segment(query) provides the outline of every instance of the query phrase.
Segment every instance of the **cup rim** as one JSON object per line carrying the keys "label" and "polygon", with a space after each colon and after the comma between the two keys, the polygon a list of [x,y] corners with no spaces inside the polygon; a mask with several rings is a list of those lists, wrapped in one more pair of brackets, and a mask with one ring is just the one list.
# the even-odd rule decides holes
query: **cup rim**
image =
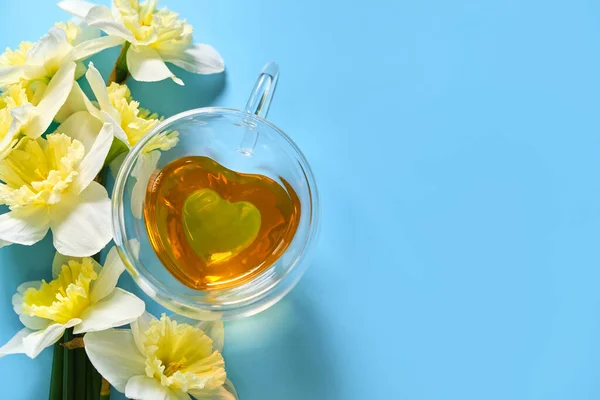
{"label": "cup rim", "polygon": [[[309,163],[301,150],[296,144],[285,132],[269,121],[255,114],[233,108],[219,107],[204,107],[181,112],[166,119],[159,124],[130,149],[121,166],[116,177],[111,198],[112,223],[113,237],[120,257],[125,264],[129,273],[138,286],[148,295],[160,304],[168,308],[172,304],[206,312],[231,313],[238,309],[247,309],[255,305],[259,308],[261,302],[270,305],[277,301],[293,288],[305,271],[307,266],[298,272],[298,266],[316,240],[319,231],[320,209],[319,196],[315,178]],[[125,189],[125,184],[142,149],[151,139],[172,123],[184,118],[197,115],[211,113],[221,113],[237,115],[243,118],[251,118],[265,124],[276,131],[296,153],[306,180],[310,199],[310,211],[309,230],[301,246],[301,251],[284,274],[276,281],[256,292],[235,301],[212,303],[194,301],[185,296],[170,290],[148,271],[143,264],[134,255],[134,251],[126,235],[124,208],[123,200]],[[287,282],[288,287],[282,287],[276,299],[268,299],[270,294]],[[234,289],[243,288],[272,269],[268,268],[250,281]],[[254,312],[245,312],[244,315],[250,315]],[[297,276],[291,276],[292,272],[296,272]],[[264,307],[255,312],[260,312]]]}

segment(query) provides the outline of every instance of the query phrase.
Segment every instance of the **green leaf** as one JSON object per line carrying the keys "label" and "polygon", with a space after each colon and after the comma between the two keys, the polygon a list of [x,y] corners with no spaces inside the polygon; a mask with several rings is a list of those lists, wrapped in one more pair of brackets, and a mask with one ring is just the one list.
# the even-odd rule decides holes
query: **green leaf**
{"label": "green leaf", "polygon": [[104,165],[107,166],[118,156],[121,154],[126,153],[129,149],[125,143],[119,139],[115,138],[114,137],[113,143],[112,141],[111,147],[105,161]]}
{"label": "green leaf", "polygon": [[126,42],[122,47],[120,54],[117,60],[113,70],[110,75],[109,79],[109,83],[115,82],[119,84],[124,84],[130,74],[127,65],[127,52],[131,44],[130,42]]}
{"label": "green leaf", "polygon": [[[74,394],[75,384],[75,376],[74,353],[63,346],[63,372],[62,395],[62,400],[75,400]],[[70,328],[65,331],[62,342],[63,344],[69,342],[73,337],[73,328]]]}
{"label": "green leaf", "polygon": [[77,348],[79,349],[70,350],[74,355],[74,360],[75,376],[73,377],[75,382],[74,399],[81,400],[85,399],[87,386],[87,357],[84,348]]}
{"label": "green leaf", "polygon": [[54,350],[52,367],[50,389],[49,396],[49,400],[62,400],[63,358],[64,353],[61,344],[61,340],[54,344]]}

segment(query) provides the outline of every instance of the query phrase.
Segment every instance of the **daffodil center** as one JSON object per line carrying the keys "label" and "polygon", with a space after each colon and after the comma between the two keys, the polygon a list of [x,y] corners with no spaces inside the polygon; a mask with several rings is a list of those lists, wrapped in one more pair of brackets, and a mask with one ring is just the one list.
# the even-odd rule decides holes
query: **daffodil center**
{"label": "daffodil center", "polygon": [[158,0],[151,0],[141,3],[135,0],[115,0],[113,3],[120,16],[123,23],[127,28],[141,44],[156,46],[167,45],[187,45],[191,43],[193,30],[190,24],[185,21],[180,19],[178,14],[165,8],[157,9]]}
{"label": "daffodil center", "polygon": [[82,143],[63,134],[49,134],[46,139],[40,138],[36,140],[24,139],[10,153],[4,160],[0,161],[0,179],[6,184],[0,184],[0,204],[7,204],[12,209],[31,204],[42,204],[51,205],[59,202],[61,198],[70,187],[78,174],[78,167],[84,155],[84,148]]}
{"label": "daffodil center", "polygon": [[39,288],[28,288],[23,295],[23,311],[26,315],[44,318],[63,324],[74,318],[80,317],[82,313],[90,304],[90,285],[98,276],[94,269],[94,264],[90,258],[84,258],[81,262],[73,260],[62,266],[59,276],[47,284],[44,280]]}
{"label": "daffodil center", "polygon": [[173,375],[175,372],[180,371],[184,369],[186,365],[186,361],[187,361],[185,357],[178,361],[173,361],[168,363],[163,373],[166,377]]}
{"label": "daffodil center", "polygon": [[0,108],[4,108],[10,110],[14,108],[22,105],[29,102],[29,97],[27,92],[25,88],[22,83],[18,83],[9,86],[0,96]]}
{"label": "daffodil center", "polygon": [[186,391],[190,389],[215,389],[221,386],[225,381],[226,377],[223,358],[219,352],[213,350],[212,340],[200,329],[186,324],[180,324],[163,315],[159,321],[153,321],[145,333],[144,350],[146,357],[146,372],[147,376],[160,380],[161,385]]}
{"label": "daffodil center", "polygon": [[120,125],[127,137],[129,146],[135,145],[142,137],[153,129],[160,121],[159,115],[150,113],[147,109],[141,108],[139,102],[132,100],[129,89],[124,85],[120,85],[116,83],[112,83],[107,89],[110,101],[112,105],[116,110],[120,119]]}

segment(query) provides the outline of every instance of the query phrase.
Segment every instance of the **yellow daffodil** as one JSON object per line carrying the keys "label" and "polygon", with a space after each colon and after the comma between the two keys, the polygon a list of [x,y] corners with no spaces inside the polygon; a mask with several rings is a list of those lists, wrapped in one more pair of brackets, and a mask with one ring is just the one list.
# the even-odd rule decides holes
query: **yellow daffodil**
{"label": "yellow daffodil", "polygon": [[112,0],[112,11],[107,7],[79,0],[64,0],[59,3],[59,7],[75,16],[84,20],[89,26],[101,29],[110,37],[120,38],[130,44],[126,54],[127,66],[133,78],[139,81],[159,81],[170,78],[180,85],[184,83],[170,71],[165,62],[169,62],[193,73],[208,74],[222,72],[224,68],[223,60],[214,48],[205,44],[193,44],[193,27],[184,20],[179,19],[178,14],[165,8],[157,9],[158,0]]}
{"label": "yellow daffodil", "polygon": [[0,97],[0,160],[6,157],[18,141],[24,136],[34,139],[39,138],[51,124],[55,116],[68,97],[72,87],[76,66],[71,62],[63,65],[45,87],[43,92],[33,93],[31,87],[27,86],[24,82],[20,82],[8,85]]}
{"label": "yellow daffodil", "polygon": [[85,67],[79,60],[106,48],[117,45],[121,42],[114,38],[100,38],[98,30],[83,27],[72,22],[58,24],[37,43],[22,42],[18,50],[13,51],[8,48],[0,57],[0,90],[5,91],[0,102],[0,159],[4,158],[23,135],[36,140],[45,132],[69,96],[75,79],[84,71]]}
{"label": "yellow daffodil", "polygon": [[116,287],[117,280],[125,268],[114,246],[109,252],[103,268],[91,258],[72,258],[56,253],[53,264],[53,280],[49,282],[41,281],[26,282],[19,286],[12,300],[13,306],[25,328],[19,332],[4,346],[0,349],[0,357],[8,354],[23,353],[32,358],[36,357],[42,350],[58,341],[66,329],[73,327],[75,334],[105,330],[133,322],[143,314],[145,306],[143,301],[132,294]]}
{"label": "yellow daffodil", "polygon": [[0,89],[12,84],[18,83],[23,81],[37,92],[43,92],[51,79],[65,66],[77,62],[79,67],[76,78],[82,74],[85,68],[80,61],[107,48],[113,47],[123,43],[122,39],[113,36],[95,37],[82,29],[78,30],[73,25],[65,24],[52,27],[49,32],[36,43],[31,46],[27,43],[22,44],[19,51],[14,52],[9,49],[0,57]]}
{"label": "yellow daffodil", "polygon": [[90,256],[100,251],[112,238],[110,219],[110,201],[106,189],[93,180],[103,166],[113,139],[112,127],[91,118],[83,125],[77,113],[59,126],[56,133],[37,139],[23,138],[0,164],[0,204],[8,205],[10,211],[0,216],[0,246],[11,242],[30,246],[42,239],[50,228],[53,233],[54,246],[59,252],[72,256]]}
{"label": "yellow daffodil", "polygon": [[[63,22],[56,23],[55,27],[64,31],[67,39],[70,45],[74,46],[88,40],[100,37],[98,29],[90,29],[85,25],[78,25],[71,21],[65,23]],[[34,46],[34,43],[25,41],[19,45],[19,47],[16,51],[6,47],[5,52],[0,55],[0,68],[17,67],[25,67],[27,60],[27,56]]]}
{"label": "yellow daffodil", "polygon": [[114,329],[86,334],[84,340],[86,353],[94,366],[111,385],[128,397],[143,400],[190,400],[190,395],[198,399],[233,400],[237,399],[233,385],[226,378],[225,364],[222,355],[224,334],[222,322],[202,322],[193,326],[186,323],[180,323],[164,315],[159,320],[145,312],[138,320],[132,323],[130,330]]}
{"label": "yellow daffodil", "polygon": [[[152,113],[148,110],[140,107],[140,103],[132,99],[129,88],[122,84],[112,83],[107,87],[99,71],[98,71],[90,61],[86,76],[87,80],[97,101],[97,107],[90,102],[76,82],[71,93],[64,107],[69,110],[66,114],[81,111],[87,111],[93,116],[104,123],[109,123],[113,128],[114,135],[129,149],[138,143],[141,138],[157,126],[163,120],[156,113]],[[177,132],[156,138],[146,152],[158,149],[165,151],[176,145],[178,141]]]}

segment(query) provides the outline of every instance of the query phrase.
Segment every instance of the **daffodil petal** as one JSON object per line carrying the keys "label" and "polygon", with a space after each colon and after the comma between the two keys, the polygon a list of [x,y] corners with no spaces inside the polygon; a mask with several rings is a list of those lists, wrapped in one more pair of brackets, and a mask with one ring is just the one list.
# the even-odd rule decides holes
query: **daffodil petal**
{"label": "daffodil petal", "polygon": [[201,400],[237,400],[238,398],[236,394],[232,393],[223,387],[218,388],[220,389],[212,390],[196,390],[192,389],[187,392],[196,398],[196,399]]}
{"label": "daffodil petal", "polygon": [[24,294],[27,289],[34,287],[34,288],[38,288],[41,286],[42,282],[41,280],[36,280],[38,281],[31,281],[25,282],[18,286],[17,289],[17,293],[22,295],[23,294]]}
{"label": "daffodil petal", "polygon": [[16,83],[24,76],[25,68],[21,66],[9,66],[7,67],[0,67],[0,87],[4,87],[8,85]]}
{"label": "daffodil petal", "polygon": [[15,293],[12,298],[12,300],[13,310],[19,315],[21,315],[22,311],[23,295],[20,293]]}
{"label": "daffodil petal", "polygon": [[110,199],[105,188],[97,182],[92,181],[87,188],[80,193],[78,197],[66,198],[52,207],[52,219],[50,224],[53,235],[54,247],[62,254],[78,257],[90,256],[97,253],[112,239]]}
{"label": "daffodil petal", "polygon": [[178,314],[174,314],[169,316],[170,319],[175,321],[179,324],[187,324],[193,326],[202,330],[208,336],[212,339],[213,343],[213,349],[223,353],[224,343],[224,325],[222,321],[200,321],[187,317]]}
{"label": "daffodil petal", "polygon": [[25,72],[26,77],[30,79],[42,78],[46,72],[44,65],[48,60],[56,59],[58,57],[65,56],[70,52],[72,48],[67,39],[65,31],[57,27],[52,27],[46,35],[45,35],[37,42],[34,45],[27,55],[27,62]]}
{"label": "daffodil petal", "polygon": [[150,177],[156,169],[159,160],[161,155],[159,151],[153,151],[149,153],[141,153],[136,163],[132,175],[136,179],[136,183],[134,185],[131,196],[131,210],[135,218],[142,219],[142,211],[146,188]]}
{"label": "daffodil petal", "polygon": [[128,154],[128,152],[124,152],[126,153],[122,153],[117,156],[110,162],[109,167],[113,179],[115,179],[125,159]]}
{"label": "daffodil petal", "polygon": [[56,132],[65,134],[73,139],[80,141],[86,150],[91,149],[95,142],[99,133],[103,126],[102,122],[86,111],[79,111],[67,118],[56,130]]}
{"label": "daffodil petal", "polygon": [[29,123],[29,122],[38,111],[34,105],[30,103],[26,103],[12,109],[11,108],[10,114],[13,119],[9,131],[9,135],[12,135],[13,138],[16,134],[21,132],[21,128]]}
{"label": "daffodil petal", "polygon": [[140,375],[131,378],[127,383],[125,392],[125,396],[129,398],[148,400],[190,400],[189,394],[179,391],[176,392],[162,385],[159,380]]}
{"label": "daffodil petal", "polygon": [[145,332],[147,331],[151,324],[151,322],[157,320],[154,316],[145,311],[140,317],[131,323],[131,331],[136,345],[142,354],[144,350],[144,346],[143,344],[145,336]]}
{"label": "daffodil petal", "polygon": [[21,209],[10,211],[4,214],[0,215],[0,240],[25,245],[31,245],[43,239],[47,232],[50,226],[49,214],[46,206],[29,206]]}
{"label": "daffodil petal", "polygon": [[[32,98],[30,99],[30,103],[35,106],[37,106],[41,101],[44,96],[45,93],[48,86],[49,82],[47,83],[44,81],[40,81],[36,83]],[[74,78],[77,79],[77,77]],[[77,72],[77,67],[76,70]]]}
{"label": "daffodil petal", "polygon": [[235,388],[232,381],[229,379],[227,379],[223,386],[227,391],[233,395],[235,399],[238,399],[239,397]]}
{"label": "daffodil petal", "polygon": [[85,350],[91,362],[101,375],[114,387],[120,392],[124,393],[128,381],[132,376],[145,375],[145,358],[138,350],[135,344],[130,330],[122,329],[111,329],[105,331],[88,333],[84,336]]}
{"label": "daffodil petal", "polygon": [[144,312],[145,306],[144,302],[134,295],[119,288],[115,288],[111,294],[100,301],[90,306],[82,313],[80,317],[84,322],[75,327],[74,332],[76,334],[87,332],[91,332],[100,331],[128,324],[136,320]]}
{"label": "daffodil petal", "polygon": [[135,43],[136,39],[132,33],[126,27],[123,23],[115,19],[111,11],[108,7],[96,5],[90,9],[85,17],[85,21],[89,24],[87,25],[98,28],[105,32],[107,35],[121,38],[131,43]]}
{"label": "daffodil petal", "polygon": [[16,136],[20,129],[20,124],[17,119],[13,119],[9,128],[9,130],[4,137],[0,142],[0,160],[2,160],[12,151],[13,147],[17,144],[18,140]]}
{"label": "daffodil petal", "polygon": [[127,66],[133,78],[138,81],[147,82],[152,82],[161,81],[168,78],[173,79],[178,85],[183,85],[183,82],[174,75],[169,69],[156,50],[149,46],[141,46],[131,45],[127,53]]}
{"label": "daffodil petal", "polygon": [[63,0],[58,3],[58,7],[67,12],[79,18],[84,19],[91,8],[92,8],[96,5],[87,1],[77,0]]}
{"label": "daffodil petal", "polygon": [[86,75],[86,78],[97,100],[101,110],[106,112],[111,115],[114,119],[118,119],[118,113],[111,103],[110,101],[106,84],[99,71],[95,68],[93,63],[90,61]]}
{"label": "daffodil petal", "polygon": [[72,45],[75,46],[86,41],[87,41],[101,37],[102,35],[101,31],[97,28],[91,27],[84,21],[81,21],[78,25],[80,30],[73,41],[72,40]]}
{"label": "daffodil petal", "polygon": [[23,343],[23,339],[28,336],[34,332],[30,329],[24,328],[18,332],[10,341],[0,348],[0,358],[6,355],[13,354],[20,354],[25,353],[25,349]]}
{"label": "daffodil petal", "polygon": [[85,59],[106,49],[120,45],[124,43],[124,39],[114,36],[105,36],[94,39],[88,40],[79,44],[72,49],[71,53],[67,56],[69,60],[76,61]]}
{"label": "daffodil petal", "polygon": [[91,148],[86,153],[79,166],[79,173],[76,178],[76,184],[79,190],[81,191],[88,187],[102,168],[111,146],[113,139],[113,129],[111,125],[105,122]]}
{"label": "daffodil petal", "polygon": [[113,132],[115,137],[123,142],[129,149],[132,146],[129,144],[129,140],[126,133],[122,128],[118,119],[112,118],[114,116],[103,110],[99,112],[101,118],[106,122],[111,124],[113,128]]}
{"label": "daffodil petal", "polygon": [[[55,280],[59,275],[62,269],[62,265],[67,265],[70,260],[73,260],[77,262],[81,263],[84,257],[78,257],[66,256],[56,251],[53,261],[52,268],[52,276]],[[96,261],[92,258],[89,258],[94,267],[95,272],[98,274],[102,271],[102,266]]]}
{"label": "daffodil petal", "polygon": [[23,338],[23,345],[26,355],[32,359],[36,357],[47,347],[57,342],[62,336],[65,330],[74,326],[80,323],[81,319],[72,319],[65,324],[53,324],[42,330],[34,332]]}
{"label": "daffodil petal", "polygon": [[120,258],[116,247],[113,246],[108,253],[105,260],[104,265],[97,279],[93,282],[93,286],[90,295],[90,299],[94,304],[112,293],[116,286],[119,278],[125,269],[125,266]]}
{"label": "daffodil petal", "polygon": [[51,124],[54,118],[67,99],[71,91],[73,84],[76,65],[71,62],[61,66],[50,82],[45,91],[42,99],[36,108],[36,112],[22,132],[31,138],[37,138],[41,136]]}
{"label": "daffodil petal", "polygon": [[211,46],[207,44],[193,44],[187,49],[179,53],[173,53],[161,54],[165,62],[169,62],[190,72],[198,74],[210,74],[219,73],[224,71],[224,62],[219,53]]}
{"label": "daffodil petal", "polygon": [[201,328],[213,341],[213,349],[223,353],[224,343],[224,325],[222,321],[202,321],[195,326]]}
{"label": "daffodil petal", "polygon": [[22,324],[26,327],[30,329],[35,331],[42,330],[49,326],[52,322],[50,320],[36,316],[20,315],[19,318]]}
{"label": "daffodil petal", "polygon": [[23,295],[28,288],[38,288],[42,285],[42,281],[30,281],[23,283],[17,287],[17,292],[13,295],[12,300],[13,309],[18,315],[22,314]]}
{"label": "daffodil petal", "polygon": [[87,102],[92,108],[93,106],[87,97],[83,92],[81,88],[77,82],[74,82],[70,93],[65,102],[54,118],[55,121],[61,123],[65,122],[68,118],[79,112],[86,111],[88,110]]}

